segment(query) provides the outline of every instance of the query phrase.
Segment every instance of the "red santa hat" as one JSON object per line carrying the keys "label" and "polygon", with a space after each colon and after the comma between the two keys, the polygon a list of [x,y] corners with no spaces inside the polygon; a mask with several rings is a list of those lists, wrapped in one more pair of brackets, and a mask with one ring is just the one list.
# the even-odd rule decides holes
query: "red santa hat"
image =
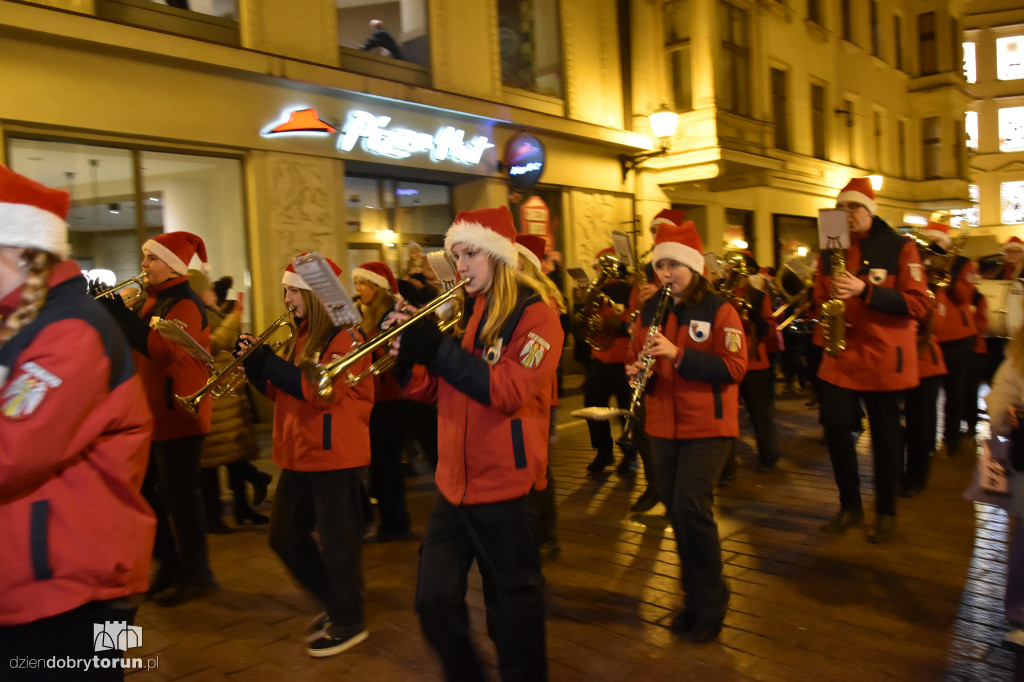
{"label": "red santa hat", "polygon": [[526,234],[516,235],[516,248],[520,256],[532,263],[538,270],[542,269],[542,262],[546,245],[546,239],[540,235]]}
{"label": "red santa hat", "polygon": [[655,264],[659,261],[666,258],[674,260],[685,265],[698,274],[703,274],[705,263],[702,242],[693,222],[688,220],[678,226],[668,223],[663,224],[659,227],[655,238],[651,262]]}
{"label": "red santa hat", "polygon": [[354,269],[352,275],[353,279],[357,278],[374,284],[382,289],[389,290],[393,293],[398,293],[398,285],[391,269],[385,263],[378,261],[372,261],[363,264]]}
{"label": "red santa hat", "polygon": [[450,252],[453,246],[460,243],[476,247],[484,251],[513,268],[517,266],[517,252],[515,246],[516,231],[510,210],[505,205],[497,208],[486,208],[459,212],[445,235],[445,249]]}
{"label": "red santa hat", "polygon": [[616,252],[614,246],[609,246],[598,251],[595,255],[592,262],[592,267],[597,268],[598,266],[600,257],[605,254],[609,254],[616,255]]}
{"label": "red santa hat", "polygon": [[949,247],[952,239],[949,233],[949,226],[945,224],[932,221],[929,221],[922,233],[923,235],[937,244],[944,249]]}
{"label": "red santa hat", "polygon": [[[302,257],[308,255],[308,251],[300,254],[290,261],[284,273],[281,281],[283,285],[305,290],[311,291],[311,287],[304,281],[294,268],[294,260]],[[325,257],[326,262],[329,264],[336,276],[340,276],[343,270],[334,262],[330,259]]]}
{"label": "red santa hat", "polygon": [[53,254],[62,259],[67,258],[70,252],[66,220],[70,202],[69,192],[50,188],[19,174],[0,164],[0,245],[41,250]]}
{"label": "red santa hat", "polygon": [[651,220],[650,229],[655,231],[663,224],[669,224],[679,227],[685,222],[685,211],[677,209],[663,209]]}
{"label": "red santa hat", "polygon": [[852,178],[841,191],[837,197],[837,202],[848,202],[859,203],[865,206],[872,215],[876,215],[877,205],[875,199],[875,193],[872,187],[870,178],[866,177]]}
{"label": "red santa hat", "polygon": [[211,271],[204,242],[199,236],[185,231],[177,231],[160,234],[145,242],[142,247],[143,252],[147,251],[167,264],[174,273],[181,275],[186,275],[193,257],[198,257],[201,263],[201,271],[206,274]]}
{"label": "red santa hat", "polygon": [[1024,242],[1018,237],[1014,235],[1010,237],[1002,246],[1001,252],[1005,253],[1009,248],[1015,248],[1018,250],[1024,250]]}

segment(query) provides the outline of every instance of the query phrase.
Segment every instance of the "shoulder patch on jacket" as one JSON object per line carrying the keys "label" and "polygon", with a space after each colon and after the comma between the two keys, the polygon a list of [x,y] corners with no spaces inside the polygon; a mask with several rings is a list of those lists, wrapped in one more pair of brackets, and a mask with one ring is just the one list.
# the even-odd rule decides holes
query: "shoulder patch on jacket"
{"label": "shoulder patch on jacket", "polygon": [[522,365],[528,368],[533,369],[540,365],[546,353],[550,348],[550,344],[540,336],[534,332],[529,332],[527,338],[520,353],[520,361]]}
{"label": "shoulder patch on jacket", "polygon": [[724,343],[726,349],[730,352],[735,353],[739,352],[742,347],[743,333],[741,330],[730,327],[725,327],[724,330],[725,334]]}
{"label": "shoulder patch on jacket", "polygon": [[29,361],[20,366],[22,374],[9,384],[1,398],[0,413],[9,418],[18,419],[27,417],[33,413],[41,403],[49,389],[59,387],[64,381],[34,362]]}

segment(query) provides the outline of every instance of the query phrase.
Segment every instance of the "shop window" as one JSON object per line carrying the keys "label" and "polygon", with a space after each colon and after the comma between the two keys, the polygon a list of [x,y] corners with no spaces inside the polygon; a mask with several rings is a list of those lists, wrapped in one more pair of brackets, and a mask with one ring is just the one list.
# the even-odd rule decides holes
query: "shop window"
{"label": "shop window", "polygon": [[1000,190],[1001,219],[1003,224],[1019,224],[1024,223],[1024,181],[1009,182],[1001,183]]}
{"label": "shop window", "polygon": [[811,84],[811,112],[812,134],[813,156],[819,159],[826,159],[825,102],[825,86],[817,84]]}
{"label": "shop window", "polygon": [[975,42],[962,42],[963,62],[963,71],[964,77],[967,83],[973,84],[977,82],[976,47]]}
{"label": "shop window", "polygon": [[979,186],[974,184],[968,186],[969,192],[969,197],[972,204],[971,208],[961,209],[954,209],[950,211],[951,219],[950,224],[954,227],[964,228],[965,227],[980,227],[980,195]]}
{"label": "shop window", "polygon": [[503,85],[557,98],[563,97],[562,53],[560,44],[558,7],[556,0],[498,0],[499,40]]}
{"label": "shop window", "polygon": [[724,249],[756,252],[756,235],[753,228],[754,218],[754,211],[726,208],[726,224],[724,234]]}
{"label": "shop window", "polygon": [[395,59],[429,68],[430,59],[427,0],[396,0],[392,2],[377,2],[370,0],[349,0],[338,3],[337,16],[339,42],[342,47],[360,50],[382,57]]}
{"label": "shop window", "polygon": [[928,117],[922,121],[922,144],[924,175],[925,179],[936,179],[941,177],[942,171],[942,161],[941,156],[942,148],[940,118],[936,117]]}
{"label": "shop window", "polygon": [[68,220],[72,257],[85,269],[109,270],[116,281],[124,281],[140,272],[141,246],[147,239],[164,232],[186,230],[200,236],[205,242],[214,280],[229,275],[236,291],[247,291],[251,285],[244,213],[242,163],[237,159],[58,141],[11,138],[8,143],[8,158],[13,169],[44,184],[69,191],[72,199]]}
{"label": "shop window", "polygon": [[237,0],[96,0],[96,16],[103,19],[208,41],[234,45],[240,45]]}
{"label": "shop window", "polygon": [[938,68],[935,12],[927,12],[918,15],[919,65],[919,75],[927,75],[937,73]]}
{"label": "shop window", "polygon": [[722,108],[733,113],[750,116],[751,112],[749,12],[726,2],[719,2],[719,30],[721,37],[721,67],[717,69],[719,75],[718,94]]}
{"label": "shop window", "polygon": [[692,110],[692,76],[690,16],[690,0],[671,0],[662,5],[665,49],[667,60],[667,70],[676,111]]}
{"label": "shop window", "polygon": [[1012,152],[1024,150],[1024,107],[1007,107],[999,110],[998,127],[999,125],[1000,151],[1007,152]]}
{"label": "shop window", "polygon": [[997,75],[998,80],[1012,80],[1024,78],[1024,36],[1013,36],[996,39]]}
{"label": "shop window", "polygon": [[965,114],[965,124],[964,128],[965,136],[965,144],[968,149],[972,149],[976,151],[978,147],[978,112],[968,111]]}
{"label": "shop window", "polygon": [[449,185],[382,178],[346,176],[345,185],[347,230],[351,234],[359,234],[358,240],[370,239],[385,244],[403,243],[412,238],[422,239],[423,235],[443,235],[451,224],[452,216],[450,189]]}
{"label": "shop window", "polygon": [[787,83],[787,74],[786,70],[771,68],[771,89],[774,124],[774,142],[777,149],[786,150],[790,148],[789,140]]}

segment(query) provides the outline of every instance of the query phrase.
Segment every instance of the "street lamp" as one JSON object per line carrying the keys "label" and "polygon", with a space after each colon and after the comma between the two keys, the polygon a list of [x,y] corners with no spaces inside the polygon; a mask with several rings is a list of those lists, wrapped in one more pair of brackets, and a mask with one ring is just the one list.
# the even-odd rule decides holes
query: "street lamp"
{"label": "street lamp", "polygon": [[662,104],[657,111],[649,115],[650,124],[654,135],[659,138],[660,147],[657,151],[645,152],[634,155],[620,155],[620,161],[622,168],[623,182],[631,170],[644,161],[648,159],[666,154],[678,123],[678,114]]}

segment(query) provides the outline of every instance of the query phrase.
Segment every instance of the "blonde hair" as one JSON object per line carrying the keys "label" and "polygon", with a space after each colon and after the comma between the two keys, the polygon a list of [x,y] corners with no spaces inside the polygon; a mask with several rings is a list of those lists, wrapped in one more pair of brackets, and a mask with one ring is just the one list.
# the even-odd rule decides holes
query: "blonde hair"
{"label": "blonde hair", "polygon": [[394,299],[389,290],[385,289],[370,281],[356,278],[365,285],[369,286],[374,293],[374,297],[369,304],[359,304],[363,317],[360,327],[365,337],[369,338],[377,333],[378,325],[381,320],[394,305]]}
{"label": "blonde hair", "polygon": [[552,305],[543,283],[535,277],[512,267],[491,255],[492,277],[488,292],[485,314],[486,320],[479,334],[485,348],[496,344],[503,327],[519,302],[519,288],[524,287],[538,294],[545,303]]}
{"label": "blonde hair", "polygon": [[324,350],[335,328],[330,316],[318,297],[309,290],[299,289],[306,313],[307,329],[307,338],[301,354],[294,359],[296,366],[305,360],[320,360],[316,356]]}
{"label": "blonde hair", "polygon": [[0,333],[0,348],[38,316],[48,294],[50,273],[54,265],[59,262],[59,258],[47,252],[35,249],[24,249],[21,259],[26,263],[27,273],[20,300],[17,306],[4,321]]}
{"label": "blonde hair", "polygon": [[520,258],[519,262],[523,273],[528,275],[541,284],[546,296],[555,301],[560,313],[567,313],[567,308],[566,303],[563,295],[552,280],[541,272],[533,262],[525,258]]}

